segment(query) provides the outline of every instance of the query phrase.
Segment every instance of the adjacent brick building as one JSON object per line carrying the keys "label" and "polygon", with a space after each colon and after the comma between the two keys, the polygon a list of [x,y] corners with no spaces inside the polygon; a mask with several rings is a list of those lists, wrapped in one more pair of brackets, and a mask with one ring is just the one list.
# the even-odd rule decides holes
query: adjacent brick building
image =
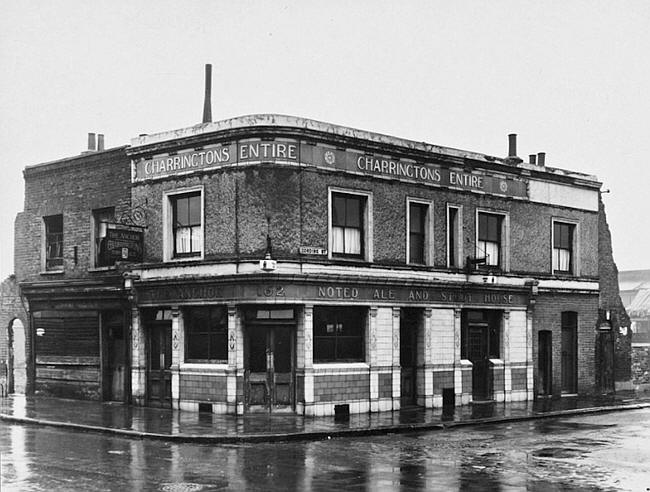
{"label": "adjacent brick building", "polygon": [[224,413],[268,411],[323,415],[397,409],[405,405],[440,406],[482,401],[507,401],[600,392],[602,367],[596,365],[600,314],[610,309],[599,296],[600,183],[592,176],[546,167],[542,155],[526,163],[517,157],[514,135],[506,158],[447,148],[300,118],[277,115],[254,115],[135,138],[129,146],[26,168],[26,204],[17,221],[18,278],[29,305],[34,344],[35,390]]}

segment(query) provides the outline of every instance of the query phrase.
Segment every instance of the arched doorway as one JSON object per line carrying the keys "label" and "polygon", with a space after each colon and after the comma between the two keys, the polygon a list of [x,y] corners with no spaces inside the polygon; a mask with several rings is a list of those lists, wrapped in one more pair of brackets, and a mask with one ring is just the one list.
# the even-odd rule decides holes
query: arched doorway
{"label": "arched doorway", "polygon": [[27,376],[26,369],[25,331],[21,319],[15,318],[10,324],[8,332],[9,346],[8,371],[8,393],[15,393],[24,394],[26,389]]}

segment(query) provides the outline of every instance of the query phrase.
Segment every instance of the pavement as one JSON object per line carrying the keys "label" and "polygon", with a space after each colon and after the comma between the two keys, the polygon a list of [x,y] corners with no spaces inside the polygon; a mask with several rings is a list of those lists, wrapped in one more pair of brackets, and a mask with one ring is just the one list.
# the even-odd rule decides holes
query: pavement
{"label": "pavement", "polygon": [[462,426],[531,420],[564,416],[620,411],[650,407],[650,393],[636,393],[632,391],[597,397],[565,397],[553,399],[539,399],[533,402],[476,403],[447,409],[426,409],[419,407],[404,408],[398,411],[360,414],[341,419],[333,417],[308,417],[300,415],[256,413],[244,415],[222,415],[135,406],[121,403],[74,400],[40,396],[11,395],[0,398],[0,421],[32,425],[48,426],[84,432],[95,432],[139,439],[153,439],[178,442],[221,443],[264,442],[298,440],[318,440],[334,438],[438,430]]}

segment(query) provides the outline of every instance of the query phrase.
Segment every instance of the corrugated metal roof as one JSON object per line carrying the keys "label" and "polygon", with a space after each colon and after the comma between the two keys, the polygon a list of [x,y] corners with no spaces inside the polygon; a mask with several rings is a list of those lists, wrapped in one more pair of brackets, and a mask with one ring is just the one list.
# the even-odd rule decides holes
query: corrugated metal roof
{"label": "corrugated metal roof", "polygon": [[627,310],[630,316],[646,316],[650,315],[650,288],[645,288],[638,291]]}

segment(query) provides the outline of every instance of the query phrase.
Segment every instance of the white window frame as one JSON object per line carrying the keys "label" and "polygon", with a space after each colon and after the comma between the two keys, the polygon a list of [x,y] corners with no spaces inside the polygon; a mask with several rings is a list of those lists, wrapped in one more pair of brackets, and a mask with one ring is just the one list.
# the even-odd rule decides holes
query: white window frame
{"label": "white window frame", "polygon": [[[203,186],[196,186],[194,187],[180,188],[163,192],[163,259],[167,262],[178,262],[203,260],[205,253],[205,195]],[[201,212],[201,250],[200,255],[185,257],[174,257],[173,216],[173,210],[172,199],[176,196],[200,192]]]}
{"label": "white window frame", "polygon": [[[412,197],[406,197],[406,264],[430,266],[433,265],[433,239],[434,235],[433,220],[434,215],[433,213],[434,201]],[[412,263],[410,256],[410,204],[426,205],[427,207],[424,223],[424,246],[423,257],[424,263]]]}
{"label": "white window frame", "polygon": [[[552,275],[578,276],[580,271],[580,257],[579,253],[580,249],[580,238],[579,221],[562,217],[551,217],[550,250],[551,254],[550,263],[550,271]],[[571,271],[567,272],[561,271],[556,271],[554,263],[554,227],[555,223],[561,223],[574,226],[572,242],[572,266]]]}
{"label": "white window frame", "polygon": [[[373,227],[373,212],[372,193],[368,191],[353,190],[348,188],[332,187],[328,187],[328,258],[347,261],[360,261],[373,262],[373,239],[372,235]],[[332,194],[338,194],[353,195],[365,197],[363,236],[363,241],[364,249],[361,259],[333,256],[332,212],[333,201]]]}
{"label": "white window frame", "polygon": [[482,257],[486,254],[479,251],[478,245],[479,241],[479,214],[483,213],[486,214],[502,216],[501,229],[501,240],[500,249],[499,268],[501,272],[508,272],[510,269],[510,220],[508,211],[493,209],[481,208],[477,208],[475,214],[475,245],[474,249],[475,253],[475,258]]}
{"label": "white window frame", "polygon": [[463,245],[463,209],[462,205],[459,205],[448,203],[446,207],[446,237],[445,241],[446,245],[446,256],[447,268],[452,268],[451,264],[451,253],[452,253],[449,242],[449,231],[451,225],[449,219],[449,210],[453,208],[457,210],[456,220],[457,218],[456,231],[456,245],[455,243],[456,255],[455,262],[456,264],[453,268],[461,269],[464,268]]}

